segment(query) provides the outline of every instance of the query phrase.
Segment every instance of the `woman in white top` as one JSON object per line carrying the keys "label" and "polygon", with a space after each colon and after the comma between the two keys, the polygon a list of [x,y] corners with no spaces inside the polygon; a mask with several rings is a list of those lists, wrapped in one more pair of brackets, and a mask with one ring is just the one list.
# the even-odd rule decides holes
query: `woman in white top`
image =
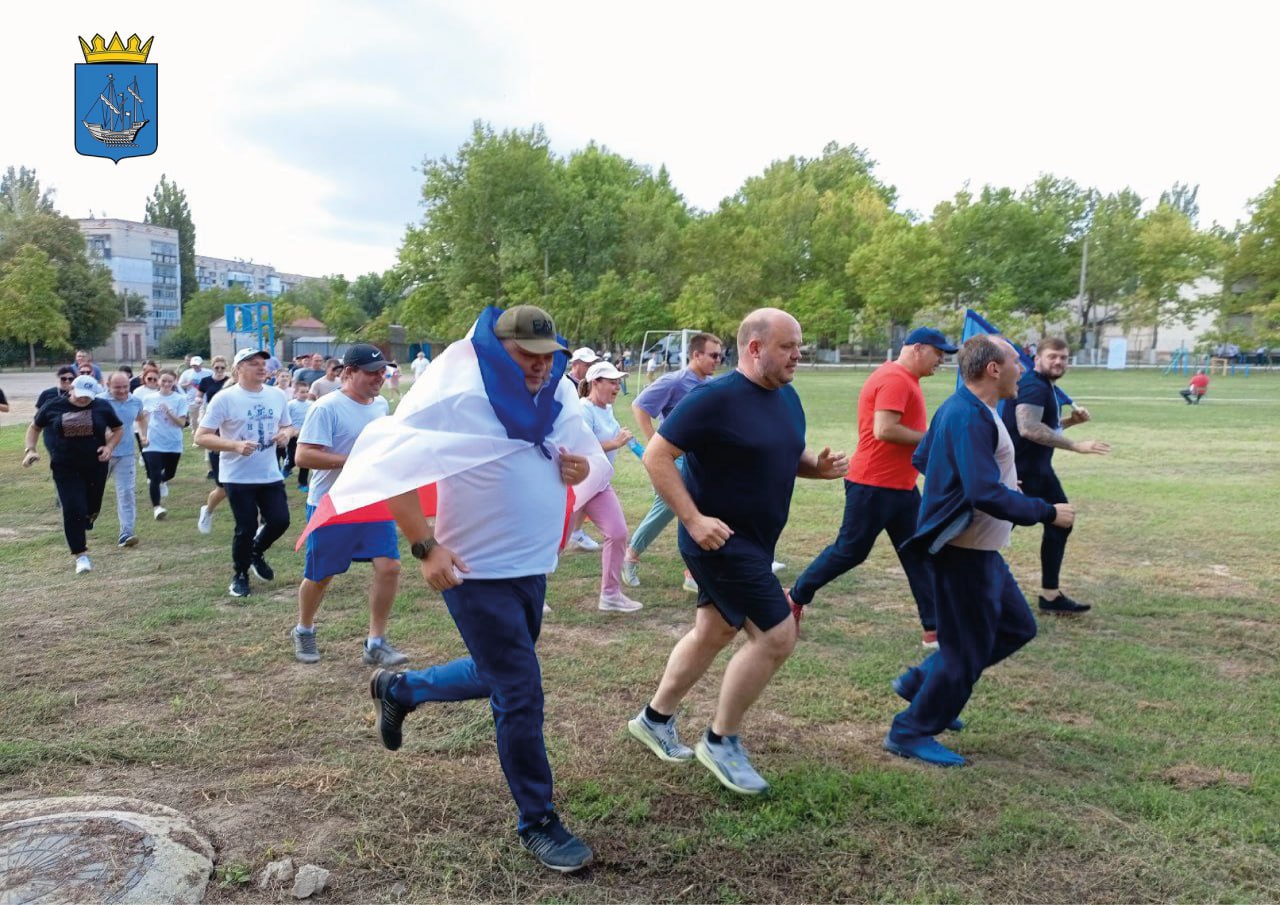
{"label": "woman in white top", "polygon": [[[628,531],[622,507],[612,486],[606,486],[580,508],[600,529],[605,537],[602,555],[602,578],[598,609],[608,612],[633,612],[642,608],[642,604],[626,596],[621,590],[621,570],[628,537]],[[579,386],[580,399],[585,419],[612,464],[618,451],[633,440],[632,432],[621,427],[613,413],[612,406],[619,392],[620,382],[625,375],[607,361],[599,361],[589,368]]]}
{"label": "woman in white top", "polygon": [[187,425],[189,405],[186,393],[174,392],[178,379],[173,370],[166,369],[159,372],[159,388],[157,392],[146,394],[143,398],[143,407],[149,418],[148,444],[143,450],[143,457],[149,482],[149,491],[155,520],[163,520],[168,512],[161,504],[162,496],[167,495],[165,484],[174,477],[183,449],[183,428]]}

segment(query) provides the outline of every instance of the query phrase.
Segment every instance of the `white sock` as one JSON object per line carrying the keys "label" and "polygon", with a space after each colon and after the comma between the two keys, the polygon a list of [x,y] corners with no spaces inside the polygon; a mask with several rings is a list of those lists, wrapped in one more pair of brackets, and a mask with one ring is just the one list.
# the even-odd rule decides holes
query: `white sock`
{"label": "white sock", "polygon": [[315,629],[314,625],[310,627],[305,627],[299,623],[296,626],[296,631],[300,633],[309,634],[315,634]]}

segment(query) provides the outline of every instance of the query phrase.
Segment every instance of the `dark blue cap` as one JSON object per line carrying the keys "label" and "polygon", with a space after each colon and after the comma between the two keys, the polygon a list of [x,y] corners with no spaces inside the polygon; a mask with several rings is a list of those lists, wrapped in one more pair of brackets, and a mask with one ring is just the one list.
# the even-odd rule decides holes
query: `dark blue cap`
{"label": "dark blue cap", "polygon": [[952,354],[958,351],[958,347],[949,343],[944,335],[938,330],[927,327],[919,327],[910,332],[904,341],[904,345],[925,344],[930,345],[945,353]]}

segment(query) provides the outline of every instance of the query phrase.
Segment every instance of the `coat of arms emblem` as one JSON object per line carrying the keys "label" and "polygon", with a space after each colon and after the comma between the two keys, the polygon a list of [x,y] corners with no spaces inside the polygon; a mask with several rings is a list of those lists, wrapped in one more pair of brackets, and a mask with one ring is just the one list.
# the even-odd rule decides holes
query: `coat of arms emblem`
{"label": "coat of arms emblem", "polygon": [[126,45],[116,32],[108,43],[101,35],[95,34],[91,43],[79,38],[86,63],[75,65],[75,101],[76,105],[75,148],[82,155],[108,158],[118,163],[122,158],[146,156],[155,153],[157,146],[156,114],[157,66],[146,63],[154,38],[150,38],[143,44],[137,34],[130,36]]}

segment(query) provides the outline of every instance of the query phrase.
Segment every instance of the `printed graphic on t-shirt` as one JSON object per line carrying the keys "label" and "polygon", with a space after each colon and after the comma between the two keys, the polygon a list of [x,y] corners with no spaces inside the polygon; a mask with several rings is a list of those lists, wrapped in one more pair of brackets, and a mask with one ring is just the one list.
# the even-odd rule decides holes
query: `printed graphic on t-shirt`
{"label": "printed graphic on t-shirt", "polygon": [[275,434],[276,415],[270,406],[259,403],[253,406],[246,415],[246,439],[256,439],[260,449],[267,446],[271,437]]}
{"label": "printed graphic on t-shirt", "polygon": [[63,413],[61,418],[62,430],[62,437],[68,438],[93,437],[93,421],[92,412],[87,408],[81,411]]}

